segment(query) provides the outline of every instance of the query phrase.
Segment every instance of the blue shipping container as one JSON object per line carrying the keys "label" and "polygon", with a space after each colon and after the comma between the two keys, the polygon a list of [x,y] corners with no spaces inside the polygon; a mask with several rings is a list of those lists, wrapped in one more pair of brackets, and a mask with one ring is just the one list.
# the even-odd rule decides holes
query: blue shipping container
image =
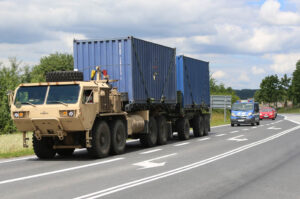
{"label": "blue shipping container", "polygon": [[176,59],[177,83],[177,91],[181,91],[182,95],[183,103],[183,108],[190,108],[194,105],[198,106],[204,105],[210,107],[210,101],[209,78],[209,63],[207,62],[191,58],[184,56],[177,56]]}
{"label": "blue shipping container", "polygon": [[163,98],[165,103],[176,103],[176,70],[175,61],[176,49],[141,40],[133,37],[124,38],[103,40],[74,40],[73,46],[74,48],[74,69],[84,72],[84,80],[86,81],[90,80],[91,70],[94,70],[96,66],[100,66],[102,71],[104,68],[108,73],[110,79],[118,80],[118,82],[113,83],[113,87],[117,87],[120,92],[127,92],[130,103],[137,103],[141,104],[146,103],[150,98],[153,103],[160,103]]}

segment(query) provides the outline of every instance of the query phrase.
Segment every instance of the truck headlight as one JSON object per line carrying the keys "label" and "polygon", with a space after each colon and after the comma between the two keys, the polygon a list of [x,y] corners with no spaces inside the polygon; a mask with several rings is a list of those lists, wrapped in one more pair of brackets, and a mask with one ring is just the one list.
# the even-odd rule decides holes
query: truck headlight
{"label": "truck headlight", "polygon": [[60,116],[63,117],[74,117],[75,115],[75,110],[66,110],[64,111],[60,111]]}
{"label": "truck headlight", "polygon": [[25,114],[25,112],[14,112],[13,114],[14,118],[24,118]]}

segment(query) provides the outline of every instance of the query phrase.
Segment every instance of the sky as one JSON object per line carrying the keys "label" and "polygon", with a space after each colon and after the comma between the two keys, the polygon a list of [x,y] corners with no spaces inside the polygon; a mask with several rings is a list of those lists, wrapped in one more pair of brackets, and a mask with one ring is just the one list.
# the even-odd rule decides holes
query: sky
{"label": "sky", "polygon": [[8,65],[8,58],[15,57],[22,62],[22,66],[28,65],[32,66],[39,63],[40,58],[56,52],[65,53],[73,53],[73,39],[93,39],[114,38],[132,36],[175,48],[178,55],[185,55],[210,62],[210,73],[217,81],[235,89],[257,89],[264,76],[276,74],[280,77],[285,73],[291,76],[300,57],[300,0],[183,0],[61,0],[57,1],[49,0],[0,0],[0,60],[4,65]]}

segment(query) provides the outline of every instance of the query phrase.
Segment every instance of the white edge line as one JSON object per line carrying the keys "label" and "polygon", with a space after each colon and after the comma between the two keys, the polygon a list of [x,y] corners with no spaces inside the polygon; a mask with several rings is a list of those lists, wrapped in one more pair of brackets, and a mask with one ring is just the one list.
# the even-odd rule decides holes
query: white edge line
{"label": "white edge line", "polygon": [[122,184],[112,187],[104,189],[99,191],[84,195],[74,198],[75,199],[79,199],[90,198],[88,199],[98,198],[117,192],[144,184],[150,182],[164,178],[196,168],[213,162],[235,154],[246,150],[273,140],[293,131],[300,128],[300,126],[296,126],[296,127],[286,130],[282,132],[261,140],[242,146],[232,150],[212,157],[207,159],[203,160],[184,166],[178,168],[147,177],[137,180]]}
{"label": "white edge line", "polygon": [[227,134],[219,134],[214,136],[219,137],[226,135]]}
{"label": "white edge line", "polygon": [[125,158],[114,158],[109,160],[98,162],[84,165],[73,167],[68,168],[54,171],[46,172],[33,175],[26,176],[22,177],[16,178],[0,181],[0,184],[5,184],[20,181],[26,180],[34,178],[43,177],[41,176],[46,176],[54,174],[66,172],[79,169],[90,167],[103,164],[112,162],[124,159]]}
{"label": "white edge line", "polygon": [[230,124],[225,124],[227,125],[222,125],[210,127],[213,128],[217,128],[226,126],[230,126]]}
{"label": "white edge line", "polygon": [[173,145],[174,146],[181,146],[189,144],[191,142],[186,142],[182,143]]}
{"label": "white edge line", "polygon": [[139,153],[140,154],[147,154],[159,151],[163,150],[161,149],[153,149],[155,150],[151,150]]}
{"label": "white edge line", "polygon": [[9,159],[4,161],[0,161],[0,164],[13,162],[18,161],[30,159],[37,157],[35,156],[30,156],[28,157],[19,158]]}

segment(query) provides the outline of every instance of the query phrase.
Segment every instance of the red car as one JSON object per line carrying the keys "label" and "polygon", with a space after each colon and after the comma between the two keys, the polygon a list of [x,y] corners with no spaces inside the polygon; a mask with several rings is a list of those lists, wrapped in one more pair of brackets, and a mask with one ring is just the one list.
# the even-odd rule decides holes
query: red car
{"label": "red car", "polygon": [[275,120],[275,119],[277,115],[277,114],[274,108],[269,107],[265,107],[261,109],[260,112],[260,120],[265,119],[270,119]]}

